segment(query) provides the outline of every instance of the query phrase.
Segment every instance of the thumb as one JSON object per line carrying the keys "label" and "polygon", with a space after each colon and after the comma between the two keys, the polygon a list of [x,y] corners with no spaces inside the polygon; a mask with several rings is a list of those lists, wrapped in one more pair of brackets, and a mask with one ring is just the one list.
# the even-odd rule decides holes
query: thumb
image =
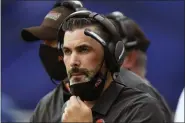
{"label": "thumb", "polygon": [[79,96],[77,96],[77,99],[80,104],[84,105],[84,102],[81,100]]}
{"label": "thumb", "polygon": [[80,98],[78,95],[77,100],[82,108],[83,107],[89,108]]}

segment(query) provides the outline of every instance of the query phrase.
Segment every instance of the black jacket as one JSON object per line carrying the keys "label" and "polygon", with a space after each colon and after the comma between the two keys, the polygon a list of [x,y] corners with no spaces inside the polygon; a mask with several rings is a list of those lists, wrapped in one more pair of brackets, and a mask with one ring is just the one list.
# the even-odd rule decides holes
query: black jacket
{"label": "black jacket", "polygon": [[137,75],[130,71],[126,69],[122,68],[121,68],[120,72],[120,76],[123,81],[123,83],[127,86],[132,88],[136,88],[142,91],[150,94],[150,95],[158,100],[162,109],[164,112],[166,118],[165,118],[167,122],[172,122],[173,120],[172,112],[171,111],[168,105],[162,95],[160,95],[160,94],[151,84],[146,82],[147,81],[143,79]]}
{"label": "black jacket", "polygon": [[[93,112],[93,117],[94,121],[98,120],[98,118],[103,118],[105,121],[110,122],[108,121],[115,122],[129,122],[133,121],[143,123],[151,123],[155,122],[162,123],[166,121],[163,110],[162,110],[160,105],[158,101],[150,95],[137,89],[123,86],[123,84],[117,84],[119,81],[119,83],[123,83],[124,81],[120,78],[114,82],[112,82],[111,86],[105,92],[103,99],[101,97],[100,100],[95,105],[92,110]],[[61,122],[62,110],[65,101],[64,99],[64,95],[62,85],[60,84],[52,91],[40,100],[32,116],[30,121],[33,122]],[[140,113],[143,112],[145,113]]]}

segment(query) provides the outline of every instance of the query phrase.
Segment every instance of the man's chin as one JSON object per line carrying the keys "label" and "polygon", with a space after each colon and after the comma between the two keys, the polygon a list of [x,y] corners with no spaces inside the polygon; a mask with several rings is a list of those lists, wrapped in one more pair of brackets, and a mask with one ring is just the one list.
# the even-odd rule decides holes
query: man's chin
{"label": "man's chin", "polygon": [[76,77],[72,77],[70,80],[70,85],[79,84],[80,83],[84,83],[90,81],[90,79],[83,76],[79,77],[81,76],[78,77],[74,76]]}

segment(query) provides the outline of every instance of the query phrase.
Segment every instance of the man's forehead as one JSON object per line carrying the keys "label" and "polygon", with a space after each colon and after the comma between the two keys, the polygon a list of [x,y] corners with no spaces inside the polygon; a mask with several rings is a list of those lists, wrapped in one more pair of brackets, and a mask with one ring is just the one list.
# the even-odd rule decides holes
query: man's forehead
{"label": "man's forehead", "polygon": [[82,38],[82,39],[71,40],[69,41],[64,42],[63,48],[64,47],[72,48],[73,46],[73,48],[78,47],[82,45],[86,45],[93,46],[93,42],[92,44],[91,40],[87,40]]}
{"label": "man's forehead", "polygon": [[64,40],[70,40],[70,38],[76,37],[74,38],[78,37],[81,37],[86,38],[84,37],[89,38],[89,36],[86,36],[84,33],[85,29],[89,29],[93,31],[98,30],[98,27],[93,25],[89,26],[87,26],[83,28],[79,29],[75,29],[72,31],[66,31],[64,36]]}
{"label": "man's forehead", "polygon": [[89,42],[90,43],[93,39],[90,37],[85,35],[84,33],[84,29],[78,29],[80,30],[68,31],[66,32],[64,38],[64,45],[70,43],[74,43]]}

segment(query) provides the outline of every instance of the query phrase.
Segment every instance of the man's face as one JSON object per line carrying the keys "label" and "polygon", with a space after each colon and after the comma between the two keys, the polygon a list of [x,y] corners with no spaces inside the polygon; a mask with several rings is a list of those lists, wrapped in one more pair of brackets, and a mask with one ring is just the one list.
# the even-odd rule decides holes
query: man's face
{"label": "man's face", "polygon": [[64,61],[66,68],[69,80],[71,85],[83,82],[86,82],[90,80],[97,72],[101,66],[104,52],[103,51],[103,47],[95,40],[89,37],[84,34],[84,29],[77,29],[73,31],[66,31],[64,38],[63,50],[64,54]]}

